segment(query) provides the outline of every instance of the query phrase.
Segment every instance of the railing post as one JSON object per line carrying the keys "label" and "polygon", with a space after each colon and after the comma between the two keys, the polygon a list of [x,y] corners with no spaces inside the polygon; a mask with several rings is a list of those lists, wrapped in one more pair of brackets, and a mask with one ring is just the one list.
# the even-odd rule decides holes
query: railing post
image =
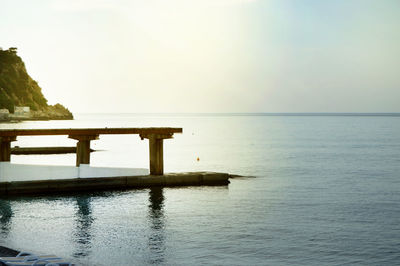
{"label": "railing post", "polygon": [[76,155],[76,166],[80,166],[80,164],[90,164],[90,141],[99,139],[99,135],[69,135],[69,138],[73,139],[78,140],[77,144]]}
{"label": "railing post", "polygon": [[141,139],[143,140],[144,138],[149,139],[149,154],[150,174],[153,175],[162,175],[164,174],[163,153],[163,140],[166,139],[172,138],[173,134],[173,133],[169,134],[140,134]]}
{"label": "railing post", "polygon": [[12,141],[16,141],[16,136],[7,136],[5,137],[0,137],[0,161],[4,162],[8,162],[10,161],[11,153],[11,143]]}

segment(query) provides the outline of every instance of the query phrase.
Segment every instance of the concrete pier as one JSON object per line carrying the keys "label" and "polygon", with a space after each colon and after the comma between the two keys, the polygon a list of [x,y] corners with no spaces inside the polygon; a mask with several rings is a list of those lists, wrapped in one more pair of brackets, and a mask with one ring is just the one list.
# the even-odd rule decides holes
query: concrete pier
{"label": "concrete pier", "polygon": [[[76,147],[67,146],[47,147],[21,147],[17,146],[12,148],[11,149],[11,155],[33,155],[54,154],[61,154],[76,153]],[[91,149],[90,148],[90,152],[95,152],[95,150]]]}
{"label": "concrete pier", "polygon": [[149,141],[149,156],[150,174],[155,175],[162,175],[164,167],[163,160],[163,140],[173,138],[174,133],[181,133],[183,132],[182,128],[168,128],[170,127],[155,128],[149,127],[151,128],[87,128],[53,129],[4,129],[0,130],[0,162],[10,162],[11,158],[11,142],[16,141],[18,136],[64,135],[67,135],[69,138],[77,140],[76,153],[76,166],[80,166],[80,164],[90,164],[90,141],[99,139],[99,135],[110,134],[138,134],[142,140],[147,138]]}
{"label": "concrete pier", "polygon": [[0,161],[10,161],[11,149],[11,142],[16,141],[16,136],[4,136],[0,137]]}
{"label": "concrete pier", "polygon": [[69,138],[73,139],[78,140],[76,150],[76,166],[78,166],[81,164],[89,164],[90,162],[90,141],[99,139],[99,135],[69,135]]}
{"label": "concrete pier", "polygon": [[19,181],[11,182],[0,182],[0,195],[7,196],[7,195],[30,194],[42,194],[66,192],[88,191],[129,189],[153,187],[156,186],[170,187],[175,186],[188,186],[211,185],[225,185],[229,184],[230,175],[226,173],[204,172],[189,172],[185,173],[170,173],[162,175],[129,176],[113,177],[89,178],[60,179],[54,180]]}
{"label": "concrete pier", "polygon": [[[83,128],[81,129],[30,129],[0,130],[0,195],[56,193],[66,192],[142,188],[158,186],[188,186],[211,185],[225,185],[229,184],[230,175],[225,173],[205,172],[172,173],[164,174],[163,140],[173,138],[174,133],[182,133],[182,128]],[[138,134],[142,140],[147,138],[149,142],[149,169],[93,167],[90,166],[90,141],[99,139],[101,134]],[[18,136],[37,136],[39,135],[65,135],[72,139],[77,140],[76,151],[76,166],[29,165],[11,164],[11,142],[16,141]],[[38,150],[54,150],[56,147],[42,147]]]}

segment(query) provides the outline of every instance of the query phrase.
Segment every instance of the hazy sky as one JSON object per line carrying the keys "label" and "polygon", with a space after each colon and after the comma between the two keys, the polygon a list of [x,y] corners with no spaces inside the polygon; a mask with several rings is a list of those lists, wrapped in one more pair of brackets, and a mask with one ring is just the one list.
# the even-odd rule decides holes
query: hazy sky
{"label": "hazy sky", "polygon": [[16,46],[25,63],[29,73],[39,84],[50,104],[60,102],[74,112],[400,112],[400,0],[174,0],[0,0],[0,46],[4,49]]}

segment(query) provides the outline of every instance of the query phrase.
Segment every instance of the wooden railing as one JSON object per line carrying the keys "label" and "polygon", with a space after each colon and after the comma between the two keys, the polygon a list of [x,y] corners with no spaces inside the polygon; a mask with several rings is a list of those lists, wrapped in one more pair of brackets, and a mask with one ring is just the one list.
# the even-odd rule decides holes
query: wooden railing
{"label": "wooden railing", "polygon": [[11,153],[11,142],[16,141],[18,136],[32,136],[55,135],[67,135],[69,138],[77,140],[76,159],[76,166],[90,163],[90,141],[99,139],[99,135],[108,134],[138,134],[142,140],[146,138],[149,139],[149,148],[150,174],[155,175],[163,175],[163,140],[166,139],[172,138],[174,133],[181,133],[183,132],[182,128],[164,128],[83,128],[61,129],[4,129],[0,130],[0,161],[5,162],[10,161]]}

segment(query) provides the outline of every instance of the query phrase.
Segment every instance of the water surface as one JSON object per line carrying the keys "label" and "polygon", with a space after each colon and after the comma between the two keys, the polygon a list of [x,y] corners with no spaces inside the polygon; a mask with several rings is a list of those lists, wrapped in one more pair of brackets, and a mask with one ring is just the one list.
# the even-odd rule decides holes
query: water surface
{"label": "water surface", "polygon": [[[227,172],[251,177],[232,180],[228,186],[208,187],[162,188],[48,196],[0,198],[0,245],[42,253],[54,253],[82,264],[95,265],[190,265],[207,264],[230,265],[394,265],[400,262],[400,116],[305,116],[181,115],[122,115],[78,115],[75,121],[26,122],[18,124],[1,124],[0,127],[116,127],[159,126],[184,127],[184,135],[176,134],[174,139],[165,141],[165,171],[188,171],[209,170]],[[137,136],[101,136],[92,146],[100,151],[92,154],[92,166],[148,167],[148,144]],[[75,165],[75,155],[11,156],[14,163]],[[16,146],[74,145],[75,141],[60,137],[19,137]]]}

